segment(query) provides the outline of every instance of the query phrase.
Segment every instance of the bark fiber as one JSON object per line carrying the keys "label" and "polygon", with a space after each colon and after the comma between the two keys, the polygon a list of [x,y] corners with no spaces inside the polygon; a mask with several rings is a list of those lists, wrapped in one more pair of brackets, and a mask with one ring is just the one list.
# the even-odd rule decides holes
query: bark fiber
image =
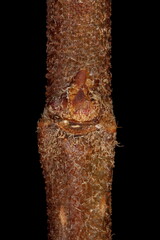
{"label": "bark fiber", "polygon": [[48,81],[46,88],[46,104],[41,118],[38,123],[38,140],[40,159],[46,186],[47,209],[48,219],[48,240],[112,240],[111,223],[111,197],[112,177],[116,140],[116,124],[113,109],[111,95],[110,51],[111,47],[111,23],[110,19],[111,11],[111,0],[47,0],[47,72],[46,76]]}

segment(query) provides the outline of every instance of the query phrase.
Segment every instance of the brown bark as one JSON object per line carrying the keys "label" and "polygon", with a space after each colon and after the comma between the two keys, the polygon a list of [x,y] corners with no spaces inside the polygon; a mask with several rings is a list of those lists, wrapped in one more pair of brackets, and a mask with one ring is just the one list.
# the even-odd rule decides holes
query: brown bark
{"label": "brown bark", "polygon": [[39,150],[41,157],[41,163],[46,186],[48,222],[49,231],[48,236],[48,240],[111,240],[111,198],[112,172],[114,165],[114,150],[116,142],[116,125],[112,106],[110,82],[111,83],[110,63],[111,33],[110,19],[111,7],[110,0],[47,0],[47,75],[48,83],[46,89],[46,105],[42,116],[38,124],[38,134]]}

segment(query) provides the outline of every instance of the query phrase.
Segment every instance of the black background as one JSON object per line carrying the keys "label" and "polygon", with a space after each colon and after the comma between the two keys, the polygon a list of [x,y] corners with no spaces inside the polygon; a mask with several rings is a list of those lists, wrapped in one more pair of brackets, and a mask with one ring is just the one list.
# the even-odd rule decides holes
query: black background
{"label": "black background", "polygon": [[[156,101],[155,96],[154,78],[151,66],[154,59],[151,55],[152,49],[150,16],[148,10],[149,6],[134,5],[129,1],[113,1],[112,14],[112,86],[113,90],[112,94],[115,114],[119,128],[118,127],[117,139],[120,145],[116,149],[115,165],[113,181],[112,202],[113,212],[112,216],[113,224],[113,240],[145,239],[146,236],[153,240],[156,229],[155,216],[156,211],[154,208],[156,196],[154,189],[155,180],[156,156],[154,151],[156,142],[154,133],[157,131],[158,125],[155,120],[157,111],[153,108]],[[44,107],[45,99],[46,47],[46,4],[45,0],[24,1],[9,4],[0,10],[5,12],[2,23],[4,29],[2,49],[4,52],[2,72],[4,72],[3,77],[2,97],[1,118],[7,126],[2,128],[4,135],[3,142],[7,148],[3,148],[5,159],[5,166],[2,170],[2,184],[4,188],[5,210],[5,240],[10,235],[16,239],[21,239],[47,240],[47,224],[44,183],[40,166],[37,144],[36,126]]]}

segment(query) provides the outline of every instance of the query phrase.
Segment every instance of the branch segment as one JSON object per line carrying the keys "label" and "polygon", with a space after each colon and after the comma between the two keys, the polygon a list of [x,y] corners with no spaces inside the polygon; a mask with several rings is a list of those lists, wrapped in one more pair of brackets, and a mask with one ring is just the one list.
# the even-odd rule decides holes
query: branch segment
{"label": "branch segment", "polygon": [[[89,74],[94,77],[94,79],[97,91],[101,90],[100,94],[105,96],[110,94],[110,86],[109,88],[110,80],[110,50],[111,46],[110,39],[111,35],[110,34],[111,29],[110,26],[110,0],[57,0],[47,0],[47,77],[48,78],[47,95],[48,101],[54,95],[61,94],[63,90],[69,86],[74,76],[82,69],[87,69]],[[102,90],[101,84],[104,88],[103,93]]]}
{"label": "branch segment", "polygon": [[114,150],[116,143],[116,125],[112,105],[110,83],[111,79],[110,68],[110,0],[47,0],[47,75],[48,81],[46,93],[46,105],[42,116],[38,124],[38,134],[39,150],[41,157],[41,163],[46,186],[47,206],[49,233],[49,240],[111,240],[111,198],[112,170],[114,166]]}

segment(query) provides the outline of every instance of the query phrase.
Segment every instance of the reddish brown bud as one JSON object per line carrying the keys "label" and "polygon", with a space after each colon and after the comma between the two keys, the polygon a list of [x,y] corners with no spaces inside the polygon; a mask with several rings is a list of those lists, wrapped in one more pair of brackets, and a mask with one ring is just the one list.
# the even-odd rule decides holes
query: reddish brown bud
{"label": "reddish brown bud", "polygon": [[80,70],[77,74],[74,79],[75,82],[79,88],[83,86],[85,84],[87,77],[87,71],[85,70]]}

